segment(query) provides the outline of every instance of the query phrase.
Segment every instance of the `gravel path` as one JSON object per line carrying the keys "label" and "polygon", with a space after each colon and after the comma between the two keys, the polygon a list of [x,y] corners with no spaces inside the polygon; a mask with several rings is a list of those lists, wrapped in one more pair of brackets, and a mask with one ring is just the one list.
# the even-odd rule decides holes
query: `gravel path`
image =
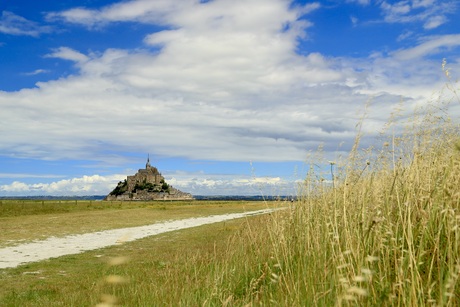
{"label": "gravel path", "polygon": [[5,268],[13,268],[25,263],[34,262],[65,255],[81,253],[85,251],[93,250],[117,244],[163,233],[208,224],[254,215],[258,215],[274,211],[274,209],[264,209],[255,211],[203,217],[191,218],[173,221],[168,221],[144,226],[124,228],[109,230],[77,235],[72,235],[58,238],[52,237],[47,239],[0,249],[0,269]]}

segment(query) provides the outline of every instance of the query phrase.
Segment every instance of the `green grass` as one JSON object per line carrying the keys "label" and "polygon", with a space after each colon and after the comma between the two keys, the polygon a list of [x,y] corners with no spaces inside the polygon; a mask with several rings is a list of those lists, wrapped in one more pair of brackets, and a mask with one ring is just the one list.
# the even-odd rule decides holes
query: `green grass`
{"label": "green grass", "polygon": [[[0,209],[0,247],[22,243],[28,241],[46,238],[52,236],[62,236],[70,234],[77,234],[119,228],[145,225],[160,221],[168,220],[247,211],[267,208],[269,203],[256,201],[252,202],[236,201],[207,201],[153,202],[109,202],[71,201],[67,202],[43,201],[14,201],[1,200]],[[12,214],[16,207],[18,212]],[[276,205],[273,201],[271,204]]]}
{"label": "green grass", "polygon": [[[0,218],[5,217],[9,217],[29,215],[40,215],[75,212],[86,212],[96,210],[110,211],[114,210],[125,209],[152,208],[150,209],[166,209],[188,207],[199,206],[205,209],[208,205],[212,207],[221,207],[225,205],[228,209],[228,204],[231,204],[230,208],[235,208],[238,202],[236,201],[201,201],[197,200],[179,201],[103,201],[81,200],[28,200],[0,199]],[[239,201],[240,205],[255,204],[258,202]]]}
{"label": "green grass", "polygon": [[[221,305],[232,294],[221,285],[231,283],[235,288],[235,292],[238,297],[245,298],[251,295],[246,289],[246,283],[253,283],[252,274],[259,274],[265,267],[264,262],[253,252],[254,242],[251,237],[252,227],[260,228],[270,221],[269,217],[258,216],[197,227],[160,235],[76,255],[70,255],[0,271],[0,306],[92,306],[113,301],[122,306],[194,306],[203,305],[212,306]],[[244,267],[247,272],[240,274],[240,266]]]}

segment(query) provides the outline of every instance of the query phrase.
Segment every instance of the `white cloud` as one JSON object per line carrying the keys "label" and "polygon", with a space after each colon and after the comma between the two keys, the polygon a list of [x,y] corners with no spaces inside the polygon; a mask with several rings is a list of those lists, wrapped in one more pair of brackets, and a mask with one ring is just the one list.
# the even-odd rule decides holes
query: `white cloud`
{"label": "white cloud", "polygon": [[76,8],[65,11],[48,13],[46,18],[49,20],[61,19],[71,23],[82,24],[91,27],[102,25],[110,22],[127,21],[134,21],[148,23],[167,24],[172,15],[179,11],[187,11],[200,4],[193,0],[180,0],[176,1],[162,0],[155,1],[147,0],[133,0],[131,1],[121,2],[106,6],[100,9],[94,9]]}
{"label": "white cloud", "polygon": [[42,26],[35,22],[28,20],[27,19],[8,11],[3,11],[0,17],[0,33],[2,33],[11,35],[39,37],[42,33],[50,33],[53,29],[49,26]]}
{"label": "white cloud", "polygon": [[58,58],[66,60],[75,61],[73,62],[83,63],[88,61],[89,57],[77,51],[67,47],[60,47],[55,49],[54,49],[52,53],[45,55],[45,57],[54,58]]}
{"label": "white cloud", "polygon": [[297,182],[293,179],[286,179],[278,177],[262,177],[239,175],[224,175],[214,174],[192,173],[177,173],[175,174],[165,175],[165,180],[171,185],[184,191],[190,192],[195,195],[284,195],[296,195]]}
{"label": "white cloud", "polygon": [[58,13],[48,13],[46,16],[49,21],[52,21],[56,19],[63,19],[68,22],[75,23],[90,25],[94,24],[98,17],[98,12],[96,11],[80,8],[74,8],[67,11],[62,12]]}
{"label": "white cloud", "polygon": [[298,14],[300,15],[304,15],[309,14],[321,8],[322,6],[320,2],[313,2],[311,3],[307,3],[302,6],[304,7],[300,6],[298,9]]}
{"label": "white cloud", "polygon": [[439,53],[442,48],[451,48],[455,47],[460,46],[460,34],[454,34],[450,35],[446,35],[426,38],[420,44],[414,47],[398,51],[394,53],[394,56],[402,60],[407,60],[416,58],[420,58],[427,55]]}
{"label": "white cloud", "polygon": [[413,36],[414,34],[414,32],[412,31],[406,30],[398,36],[397,41],[399,42],[407,39]]}
{"label": "white cloud", "polygon": [[42,74],[50,72],[48,71],[50,70],[42,69],[37,69],[31,72],[24,73],[24,75],[30,76]]}
{"label": "white cloud", "polygon": [[380,5],[385,21],[391,23],[405,23],[422,22],[424,29],[430,30],[440,26],[449,21],[447,16],[456,11],[455,9],[458,5],[457,1],[447,0],[449,1],[439,0],[404,0],[390,3],[384,0]]}
{"label": "white cloud", "polygon": [[369,0],[348,0],[345,2],[350,3],[357,3],[361,5],[365,5],[363,6],[369,5],[371,1]]}
{"label": "white cloud", "polygon": [[16,195],[74,195],[78,196],[85,195],[104,195],[109,193],[124,176],[122,175],[118,175],[104,176],[94,175],[92,176],[84,176],[79,178],[65,179],[49,183],[45,183],[27,184],[23,182],[17,181],[7,185],[0,185],[0,193],[13,196]]}
{"label": "white cloud", "polygon": [[[165,175],[166,182],[174,187],[186,192],[198,195],[295,195],[296,189],[296,182],[292,180],[283,179],[279,177],[252,177],[237,175],[226,175],[178,172],[170,175]],[[4,185],[0,185],[0,194],[8,196],[13,196],[22,195],[26,196],[49,195],[59,196],[60,195],[73,195],[77,196],[92,195],[106,195],[115,188],[118,182],[125,179],[127,175],[117,174],[116,175],[104,176],[96,175],[60,180],[48,183],[39,183],[29,184],[19,181],[15,181],[10,184]]]}
{"label": "white cloud", "polygon": [[393,4],[390,4],[385,1],[381,4],[381,8],[386,12],[388,20],[389,19],[396,19],[403,15],[407,14],[411,11],[411,7],[408,1],[399,1]]}
{"label": "white cloud", "polygon": [[359,21],[358,18],[354,17],[355,16],[350,16],[350,21],[352,22],[353,26],[356,26],[357,25]]}
{"label": "white cloud", "polygon": [[424,25],[424,28],[430,30],[428,29],[433,29],[438,27],[443,24],[447,21],[447,19],[446,17],[441,15],[436,15],[438,16],[433,16],[427,19],[427,20]]}
{"label": "white cloud", "polygon": [[424,8],[430,7],[434,5],[436,5],[437,0],[412,0],[412,6],[415,8],[426,7]]}
{"label": "white cloud", "polygon": [[0,178],[55,178],[64,177],[64,176],[49,174],[41,175],[43,174],[37,174],[19,173],[0,173]]}

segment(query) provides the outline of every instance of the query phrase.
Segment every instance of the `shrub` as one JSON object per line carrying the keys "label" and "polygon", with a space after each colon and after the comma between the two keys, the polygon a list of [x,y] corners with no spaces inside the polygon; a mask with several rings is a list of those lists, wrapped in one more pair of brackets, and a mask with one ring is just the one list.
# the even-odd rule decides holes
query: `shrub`
{"label": "shrub", "polygon": [[112,192],[110,192],[110,196],[111,195],[117,196],[122,194],[126,192],[128,188],[127,182],[126,178],[123,182],[121,181],[120,181]]}

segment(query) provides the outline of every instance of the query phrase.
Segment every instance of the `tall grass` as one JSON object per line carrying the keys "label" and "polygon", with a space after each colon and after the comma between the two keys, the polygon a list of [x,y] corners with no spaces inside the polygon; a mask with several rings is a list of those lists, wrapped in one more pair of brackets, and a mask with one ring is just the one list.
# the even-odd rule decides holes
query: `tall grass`
{"label": "tall grass", "polygon": [[359,148],[360,133],[347,160],[341,163],[330,161],[331,183],[326,185],[324,176],[313,164],[303,185],[301,200],[290,209],[288,218],[274,219],[269,229],[271,262],[265,277],[270,291],[256,300],[268,303],[289,306],[321,305],[330,306],[356,305],[441,306],[459,306],[460,301],[460,129],[446,116],[448,105],[438,104],[414,115],[403,134],[389,135],[378,150],[371,148],[363,150]]}
{"label": "tall grass", "polygon": [[[266,226],[266,230],[248,228],[244,243],[234,244],[241,252],[231,251],[233,261],[227,261],[215,288],[220,290],[220,303],[236,305],[254,304],[286,306],[428,306],[460,306],[460,128],[448,118],[449,101],[437,101],[418,111],[406,124],[405,130],[398,133],[382,134],[382,145],[364,149],[360,148],[360,122],[354,147],[345,161],[321,161],[328,166],[319,172],[317,165],[322,163],[316,156],[302,186],[299,201],[292,206],[288,213],[273,214]],[[387,127],[397,126],[394,117]]]}

